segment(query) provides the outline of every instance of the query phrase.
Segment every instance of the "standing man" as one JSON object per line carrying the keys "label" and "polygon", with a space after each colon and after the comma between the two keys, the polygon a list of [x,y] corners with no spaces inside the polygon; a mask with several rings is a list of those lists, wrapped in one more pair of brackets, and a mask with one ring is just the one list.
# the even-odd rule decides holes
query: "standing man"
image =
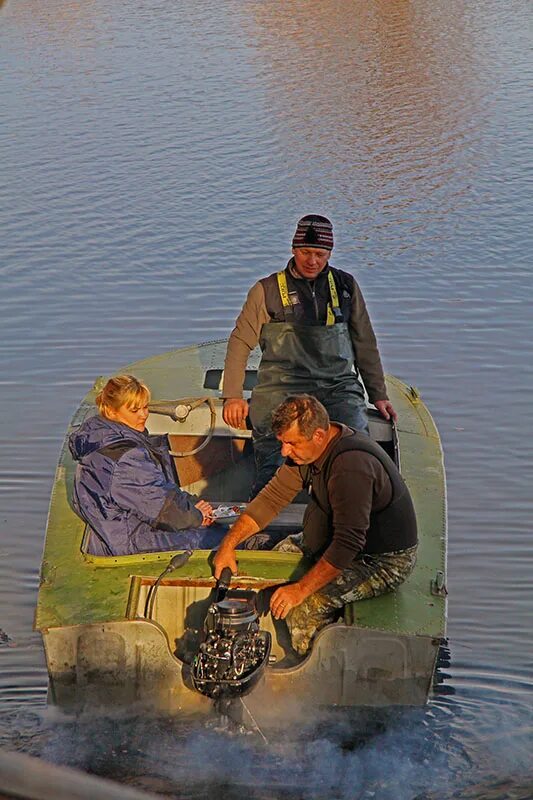
{"label": "standing man", "polygon": [[272,414],[272,428],[280,443],[282,456],[287,459],[268,484],[249,505],[224,538],[214,558],[215,577],[219,577],[224,567],[229,566],[233,573],[237,572],[235,547],[263,528],[303,489],[308,488],[311,498],[304,515],[303,532],[282,541],[273,549],[304,553],[315,563],[296,583],[279,587],[271,597],[270,608],[274,618],[286,620],[294,649],[301,655],[306,653],[316,632],[333,620],[345,603],[377,596],[394,589],[408,577],[416,563],[417,531],[415,512],[409,492],[396,466],[382,448],[367,436],[330,420],[325,407],[310,395],[288,397]]}
{"label": "standing man", "polygon": [[328,265],[333,245],[332,223],[321,215],[305,215],[298,223],[292,243],[292,257],[284,270],[262,279],[251,288],[229,340],[225,362],[223,390],[224,403],[223,416],[226,423],[236,428],[244,426],[249,406],[242,396],[246,365],[250,353],[259,343],[262,355],[250,404],[256,471],[252,497],[267,483],[282,462],[279,444],[272,431],[270,420],[272,410],[291,394],[305,392],[312,394],[324,404],[331,417],[359,431],[369,432],[363,387],[358,376],[362,377],[370,400],[386,419],[397,416],[387,396],[383,371],[376,340],[361,291],[352,275]]}

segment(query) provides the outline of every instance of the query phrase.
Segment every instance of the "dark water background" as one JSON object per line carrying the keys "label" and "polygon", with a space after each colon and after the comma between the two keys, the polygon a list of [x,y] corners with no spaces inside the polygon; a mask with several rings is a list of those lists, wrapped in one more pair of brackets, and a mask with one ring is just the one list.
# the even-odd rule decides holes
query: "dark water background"
{"label": "dark water background", "polygon": [[[194,3],[136,0],[9,0],[0,4],[1,286],[0,297],[0,629],[0,745],[105,774],[179,798],[205,796],[216,781],[235,795],[361,798],[533,798],[532,736],[532,410],[533,386],[531,216],[531,5],[525,1],[323,0],[200,0]],[[249,285],[285,263],[296,219],[309,211],[327,214],[335,223],[336,246],[332,263],[355,273],[365,293],[388,371],[419,387],[439,426],[445,450],[449,497],[449,628],[451,663],[444,677],[445,690],[425,709],[380,722],[353,715],[265,746],[199,729],[191,722],[96,720],[75,724],[46,712],[46,674],[41,644],[32,624],[49,493],[65,425],[95,377],[152,354],[228,334]]]}

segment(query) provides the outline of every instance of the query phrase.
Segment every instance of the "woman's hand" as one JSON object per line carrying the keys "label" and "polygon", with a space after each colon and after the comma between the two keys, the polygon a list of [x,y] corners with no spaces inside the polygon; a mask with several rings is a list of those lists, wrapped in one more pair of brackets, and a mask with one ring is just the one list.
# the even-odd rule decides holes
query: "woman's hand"
{"label": "woman's hand", "polygon": [[201,512],[203,517],[201,525],[202,527],[206,527],[211,525],[213,521],[212,516],[213,511],[212,507],[208,502],[204,500],[200,500],[194,505]]}

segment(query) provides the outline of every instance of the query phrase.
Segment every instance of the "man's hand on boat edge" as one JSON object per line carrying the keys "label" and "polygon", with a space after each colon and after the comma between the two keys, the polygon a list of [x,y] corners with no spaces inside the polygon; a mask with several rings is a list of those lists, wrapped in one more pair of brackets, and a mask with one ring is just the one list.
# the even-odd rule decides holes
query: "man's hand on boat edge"
{"label": "man's hand on boat edge", "polygon": [[392,404],[389,400],[378,400],[374,402],[374,405],[383,417],[388,421],[391,417],[397,423],[398,415],[394,408]]}

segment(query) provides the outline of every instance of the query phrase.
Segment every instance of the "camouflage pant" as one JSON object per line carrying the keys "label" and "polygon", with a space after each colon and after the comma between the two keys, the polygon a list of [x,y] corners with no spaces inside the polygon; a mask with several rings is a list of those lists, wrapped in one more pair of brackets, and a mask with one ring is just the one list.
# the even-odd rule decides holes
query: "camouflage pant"
{"label": "camouflage pant", "polygon": [[[308,650],[312,639],[318,631],[337,617],[339,609],[349,602],[372,598],[395,589],[407,578],[414,568],[416,561],[417,545],[407,549],[395,552],[376,554],[364,554],[357,560],[352,568],[344,570],[332,581],[317,592],[307,598],[298,606],[290,611],[286,619],[293,647],[299,654],[304,655]],[[273,548],[282,552],[294,552],[310,556],[303,543],[303,533],[288,537]]]}

